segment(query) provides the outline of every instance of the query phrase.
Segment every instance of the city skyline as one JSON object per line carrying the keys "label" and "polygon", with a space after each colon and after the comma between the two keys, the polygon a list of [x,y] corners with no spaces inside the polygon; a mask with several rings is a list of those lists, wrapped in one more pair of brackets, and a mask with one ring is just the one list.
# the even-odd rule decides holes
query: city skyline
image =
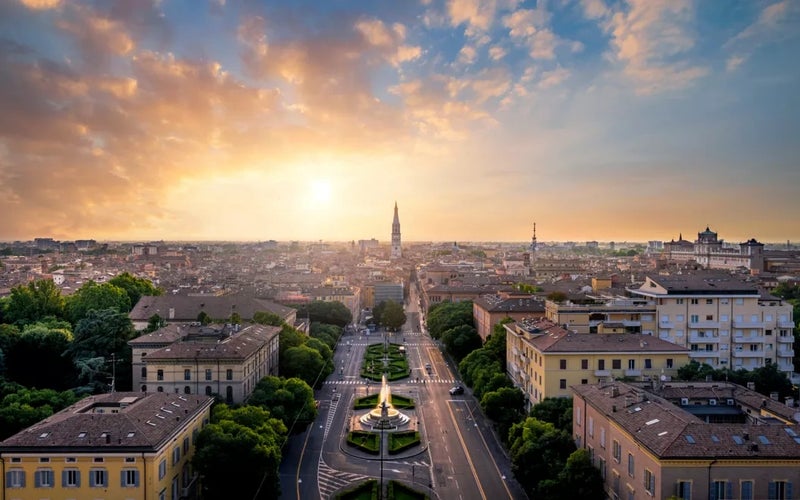
{"label": "city skyline", "polygon": [[0,9],[0,242],[50,236],[58,240],[166,241],[346,241],[373,238],[390,242],[392,206],[398,202],[404,241],[530,241],[534,221],[540,241],[635,241],[689,239],[708,226],[728,243],[800,241],[799,161],[800,67],[793,62],[800,44],[800,4],[792,1],[588,0],[461,0],[405,2],[248,2],[221,0],[207,2],[7,0]]}

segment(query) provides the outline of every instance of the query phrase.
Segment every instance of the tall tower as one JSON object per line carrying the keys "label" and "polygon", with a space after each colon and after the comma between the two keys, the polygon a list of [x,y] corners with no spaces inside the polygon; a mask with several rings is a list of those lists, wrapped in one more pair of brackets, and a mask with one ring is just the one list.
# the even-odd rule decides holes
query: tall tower
{"label": "tall tower", "polygon": [[391,259],[398,259],[402,257],[401,242],[401,235],[399,218],[398,213],[398,207],[396,201],[394,209],[394,215],[392,225],[391,248]]}
{"label": "tall tower", "polygon": [[529,260],[529,275],[536,276],[536,268],[537,248],[538,242],[537,244],[536,229],[536,224],[534,221],[533,226],[533,234],[531,242],[529,251],[530,255]]}

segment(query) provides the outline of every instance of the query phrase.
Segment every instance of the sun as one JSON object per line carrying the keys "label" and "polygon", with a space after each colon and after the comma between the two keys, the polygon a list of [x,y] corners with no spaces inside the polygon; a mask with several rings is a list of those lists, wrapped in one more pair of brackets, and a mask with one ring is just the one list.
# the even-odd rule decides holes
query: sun
{"label": "sun", "polygon": [[317,205],[322,205],[326,204],[331,200],[332,194],[332,190],[330,182],[326,180],[314,180],[311,185],[310,198],[312,202]]}

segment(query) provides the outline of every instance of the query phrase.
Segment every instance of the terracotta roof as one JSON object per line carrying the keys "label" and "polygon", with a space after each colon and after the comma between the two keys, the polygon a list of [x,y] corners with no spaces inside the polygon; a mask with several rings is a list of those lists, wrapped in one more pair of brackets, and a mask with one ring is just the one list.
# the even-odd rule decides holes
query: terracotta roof
{"label": "terracotta roof", "polygon": [[190,340],[178,341],[148,354],[146,360],[172,360],[245,359],[254,353],[266,343],[277,336],[282,328],[278,327],[259,325],[252,325],[220,341],[213,340]]}
{"label": "terracotta roof", "polygon": [[[143,296],[130,313],[129,317],[134,321],[146,321],[156,313],[167,321],[196,321],[200,311],[204,312],[213,319],[228,319],[234,311],[243,319],[250,320],[256,312],[262,311],[275,313],[284,320],[295,310],[267,300],[238,295],[212,296],[189,296],[163,295],[161,296]],[[170,309],[174,310],[174,316],[170,318]]]}
{"label": "terracotta roof", "polygon": [[545,308],[541,300],[535,297],[510,297],[504,298],[497,295],[485,295],[475,299],[473,303],[490,312],[512,312],[535,313],[545,313]]}
{"label": "terracotta roof", "polygon": [[163,393],[148,393],[122,392],[90,396],[14,435],[0,443],[0,452],[29,451],[48,449],[52,451],[61,450],[65,452],[89,452],[103,450],[147,451],[157,449],[166,444],[174,432],[213,403],[213,398],[206,396]]}

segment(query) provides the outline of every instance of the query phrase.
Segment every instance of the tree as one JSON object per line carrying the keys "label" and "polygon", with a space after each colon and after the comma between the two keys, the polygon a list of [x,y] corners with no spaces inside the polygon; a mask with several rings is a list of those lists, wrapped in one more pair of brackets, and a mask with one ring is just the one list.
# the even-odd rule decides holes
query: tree
{"label": "tree", "polygon": [[[163,294],[163,289],[154,286],[152,282],[143,278],[138,278],[127,272],[123,272],[107,282],[110,284],[116,286],[124,290],[129,298],[131,308],[134,307],[142,296],[158,296]],[[124,312],[130,312],[130,308],[129,310]]]}
{"label": "tree", "polygon": [[5,322],[22,326],[26,324],[35,322],[50,316],[63,319],[65,302],[59,289],[52,280],[36,280],[24,285],[13,287],[9,296],[3,303],[3,317]]}
{"label": "tree", "polygon": [[148,320],[148,324],[145,329],[145,333],[149,333],[153,332],[162,328],[167,324],[164,318],[157,314],[153,314]]}
{"label": "tree", "polygon": [[268,411],[270,415],[281,420],[292,434],[301,432],[317,417],[317,412],[313,390],[306,382],[298,378],[291,378],[285,379],[273,376],[267,376],[257,383],[247,402],[250,405],[258,406]]}
{"label": "tree", "polygon": [[570,433],[572,432],[572,413],[573,411],[572,398],[547,397],[537,404],[532,407],[529,416],[545,422],[553,424],[556,428],[564,431]]}
{"label": "tree", "polygon": [[[92,391],[104,391],[110,382],[112,373],[112,359],[116,361],[120,367],[129,367],[131,363],[131,350],[127,343],[136,334],[128,314],[115,308],[99,309],[90,309],[85,317],[79,321],[75,328],[73,341],[68,350],[83,371],[81,383],[85,384]],[[131,390],[131,376],[130,369],[116,369],[116,385],[118,390]],[[106,364],[102,369],[98,367],[97,358],[102,358]]]}
{"label": "tree", "polygon": [[343,328],[352,321],[352,313],[343,303],[336,301],[331,302],[315,300],[306,305],[300,307],[297,314],[298,317],[308,316],[312,322],[320,322],[335,325]]}
{"label": "tree", "polygon": [[678,368],[677,373],[677,378],[681,380],[690,381],[700,381],[705,380],[707,376],[711,375],[712,377],[715,371],[713,367],[705,363],[700,363],[695,360],[692,360],[688,363]]}
{"label": "tree", "polygon": [[6,377],[25,386],[42,389],[47,388],[63,390],[73,387],[76,375],[72,358],[63,354],[68,350],[72,340],[72,334],[69,323],[63,322],[53,322],[53,327],[45,323],[35,323],[27,325],[22,332],[18,332],[3,339],[3,349],[6,361]]}
{"label": "tree", "polygon": [[559,473],[557,478],[545,480],[540,483],[540,494],[537,498],[558,500],[569,497],[590,500],[601,500],[605,499],[604,483],[600,471],[592,464],[588,450],[581,448],[571,453],[567,459],[564,467]]}
{"label": "tree", "polygon": [[75,326],[82,319],[86,317],[91,310],[97,310],[113,308],[120,312],[127,313],[131,308],[129,296],[125,290],[109,283],[99,284],[92,281],[88,281],[83,285],[71,296],[67,299],[66,308],[68,318]]}
{"label": "tree", "polygon": [[384,305],[380,320],[381,325],[391,331],[398,331],[406,321],[406,315],[403,308],[403,305],[391,300],[383,302]]}
{"label": "tree", "polygon": [[325,343],[330,349],[334,349],[340,337],[342,330],[340,327],[333,325],[321,323],[312,323],[310,329],[310,334],[312,338],[318,339]]}
{"label": "tree", "polygon": [[211,324],[214,320],[204,311],[200,311],[202,312],[198,313],[197,320],[203,326]]}
{"label": "tree", "polygon": [[502,387],[496,391],[487,392],[481,399],[481,406],[486,416],[495,422],[498,432],[500,436],[507,436],[511,426],[521,420],[524,415],[525,396],[519,388]]}
{"label": "tree", "polygon": [[253,322],[259,324],[271,326],[282,326],[284,322],[282,318],[278,315],[272,312],[264,311],[256,311],[253,316]]}
{"label": "tree", "polygon": [[290,325],[284,324],[284,325],[279,333],[279,364],[282,368],[285,363],[285,354],[287,350],[294,347],[298,347],[304,344],[307,336]]}
{"label": "tree", "polygon": [[213,409],[212,423],[206,426],[198,435],[195,453],[191,463],[202,476],[203,498],[210,500],[225,500],[230,498],[267,499],[279,497],[280,488],[278,468],[281,460],[281,449],[286,433],[286,426],[279,420],[271,417],[268,411],[256,406],[247,406],[233,410],[224,405],[218,405]]}
{"label": "tree", "polygon": [[547,299],[553,302],[560,303],[558,304],[562,303],[567,300],[567,296],[564,292],[558,291],[553,291],[547,295]]}
{"label": "tree", "polygon": [[332,367],[323,358],[320,352],[304,344],[297,347],[293,347],[288,349],[280,366],[281,372],[286,377],[296,377],[306,382],[310,387],[318,387],[326,377],[332,373]]}
{"label": "tree", "polygon": [[576,449],[570,434],[556,428],[551,424],[528,416],[523,422],[513,424],[509,432],[510,454],[512,462],[512,469],[517,479],[531,498],[540,498],[540,483],[545,480],[557,477],[563,468],[568,457]]}
{"label": "tree", "polygon": [[18,384],[3,381],[0,385],[0,441],[46,418],[77,401],[75,394],[71,391],[60,392],[50,389],[43,389],[39,390],[26,388]]}
{"label": "tree", "polygon": [[430,308],[427,320],[427,324],[429,332],[433,338],[440,339],[445,331],[449,330],[458,326],[467,325],[474,328],[474,322],[472,314],[473,306],[471,301],[454,302],[449,302],[436,304]]}
{"label": "tree", "polygon": [[458,363],[471,352],[481,347],[482,343],[481,339],[474,327],[467,325],[460,325],[444,332],[441,337],[442,341],[447,349]]}

